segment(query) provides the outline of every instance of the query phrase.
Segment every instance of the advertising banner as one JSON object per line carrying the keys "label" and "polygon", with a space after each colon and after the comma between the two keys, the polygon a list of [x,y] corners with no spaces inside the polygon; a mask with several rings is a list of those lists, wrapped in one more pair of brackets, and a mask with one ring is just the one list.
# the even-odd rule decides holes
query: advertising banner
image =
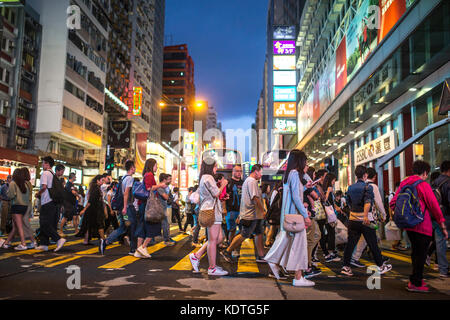
{"label": "advertising banner", "polygon": [[9,174],[10,176],[11,174],[11,168],[9,167],[0,167],[0,179],[2,180],[6,180]]}
{"label": "advertising banner", "polygon": [[320,117],[321,113],[320,114],[320,109],[319,90],[319,82],[316,82],[316,83],[312,92],[313,96],[313,110],[312,114],[313,116],[312,121],[313,119],[313,123],[317,121]]}
{"label": "advertising banner", "polygon": [[[402,16],[406,11],[407,5],[405,0],[379,0],[379,4],[381,11],[381,19],[380,28],[378,34],[378,43],[380,43],[387,34]],[[410,6],[413,1],[408,1]]]}
{"label": "advertising banner", "polygon": [[295,39],[296,37],[296,30],[295,26],[274,26],[273,37],[273,39],[278,39],[276,40],[283,39]]}
{"label": "advertising banner", "polygon": [[195,132],[185,132],[184,134],[183,145],[184,143],[183,151],[183,155],[187,164],[191,164],[195,162],[194,161],[196,153],[196,141],[197,141]]}
{"label": "advertising banner", "polygon": [[273,41],[273,54],[280,55],[291,55],[295,54],[295,40],[276,40],[278,41]]}
{"label": "advertising banner", "polygon": [[296,101],[296,88],[295,86],[287,87],[275,87],[274,85],[274,101]]}
{"label": "advertising banner", "polygon": [[327,65],[326,69],[322,75],[319,80],[319,89],[320,111],[321,114],[326,111],[326,110],[330,104],[331,104],[335,97],[335,56],[333,56]]}
{"label": "advertising banner", "polygon": [[111,148],[124,149],[130,148],[131,128],[131,121],[110,121],[108,128],[108,143]]}
{"label": "advertising banner", "polygon": [[147,148],[147,144],[148,134],[146,133],[137,133],[136,136],[135,161],[136,171],[138,172],[142,172],[144,168],[144,165],[146,160]]}
{"label": "advertising banner", "polygon": [[391,129],[391,131],[383,135],[356,149],[354,154],[355,158],[355,166],[361,164],[368,162],[383,156],[387,154],[391,151],[395,149],[395,131]]}
{"label": "advertising banner", "polygon": [[285,86],[295,86],[296,84],[296,71],[274,71],[273,74],[273,83],[274,85]]}
{"label": "advertising banner", "polygon": [[274,105],[274,117],[280,117],[284,118],[289,117],[296,117],[296,103],[294,102],[275,102]]}
{"label": "advertising banner", "polygon": [[285,119],[275,118],[274,121],[274,127],[273,125],[274,134],[295,134],[297,131],[297,122],[293,119]]}
{"label": "advertising banner", "polygon": [[287,55],[285,56],[273,56],[273,69],[276,70],[295,70],[296,66],[295,55]]}
{"label": "advertising banner", "polygon": [[335,83],[335,96],[337,96],[345,86],[347,83],[347,69],[346,62],[347,64],[346,57],[346,38],[345,35],[336,51],[336,56]]}
{"label": "advertising banner", "polygon": [[133,90],[133,115],[136,116],[140,116],[142,111],[142,87],[134,87]]}

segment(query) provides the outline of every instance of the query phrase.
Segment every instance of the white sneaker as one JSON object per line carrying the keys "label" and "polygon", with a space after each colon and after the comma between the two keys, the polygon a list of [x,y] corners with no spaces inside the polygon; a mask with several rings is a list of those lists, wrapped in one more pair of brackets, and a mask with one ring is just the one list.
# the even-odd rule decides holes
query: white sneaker
{"label": "white sneaker", "polygon": [[190,253],[192,254],[189,254],[189,259],[193,268],[196,273],[200,272],[199,271],[199,267],[200,261],[198,258],[197,259],[194,253]]}
{"label": "white sneaker", "polygon": [[208,268],[208,275],[213,276],[223,276],[228,275],[228,272],[219,267],[215,266],[217,267],[213,268],[214,269]]}
{"label": "white sneaker", "polygon": [[388,264],[384,264],[380,267],[378,267],[379,274],[381,275],[390,271],[391,269],[392,271],[392,265]]}
{"label": "white sneaker", "polygon": [[311,287],[315,285],[316,284],[312,281],[308,280],[303,277],[299,280],[294,279],[293,282],[293,286],[302,287]]}
{"label": "white sneaker", "polygon": [[273,274],[277,280],[280,280],[280,275],[279,273],[280,269],[276,264],[269,262],[268,263],[268,264]]}
{"label": "white sneaker", "polygon": [[148,252],[146,248],[144,248],[141,246],[142,247],[138,247],[137,250],[142,255],[146,257],[144,258],[151,258],[151,256]]}
{"label": "white sneaker", "polygon": [[147,257],[143,255],[137,250],[135,251],[133,256],[137,258],[145,258]]}
{"label": "white sneaker", "polygon": [[26,247],[28,246],[25,246],[21,244],[19,245],[14,248],[14,250],[21,251],[29,249]]}
{"label": "white sneaker", "polygon": [[54,250],[54,252],[58,252],[63,246],[66,241],[66,239],[64,238],[60,238],[57,242],[57,246]]}
{"label": "white sneaker", "polygon": [[41,246],[37,246],[35,249],[37,250],[48,251],[48,246],[44,245],[39,245]]}

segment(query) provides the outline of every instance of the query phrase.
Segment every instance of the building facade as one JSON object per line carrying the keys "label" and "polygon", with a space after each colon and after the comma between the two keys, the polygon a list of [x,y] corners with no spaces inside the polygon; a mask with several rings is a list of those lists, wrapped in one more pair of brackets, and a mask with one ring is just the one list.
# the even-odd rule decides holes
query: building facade
{"label": "building facade", "polygon": [[[378,25],[369,11],[369,5],[378,5],[378,1],[365,0],[327,1],[307,1],[301,20],[297,39],[298,53],[298,143],[290,146],[305,150],[316,166],[327,167],[338,174],[340,188],[344,190],[354,181],[354,169],[357,164],[376,166],[379,158],[422,130],[447,117],[438,113],[444,80],[450,77],[450,5],[448,1],[430,0],[396,0],[382,3]],[[395,183],[412,173],[412,162],[417,159],[429,161],[434,172],[443,160],[448,160],[450,147],[450,125],[445,125],[433,131],[408,148],[383,167],[383,184],[379,187],[387,193],[393,191]]]}
{"label": "building facade", "polygon": [[173,143],[171,135],[179,126],[179,106],[183,106],[182,115],[182,127],[192,133],[194,126],[195,104],[194,63],[192,58],[189,54],[187,44],[168,46],[164,47],[163,84],[163,95],[167,97],[166,106],[162,109],[161,124],[161,139],[168,143]]}

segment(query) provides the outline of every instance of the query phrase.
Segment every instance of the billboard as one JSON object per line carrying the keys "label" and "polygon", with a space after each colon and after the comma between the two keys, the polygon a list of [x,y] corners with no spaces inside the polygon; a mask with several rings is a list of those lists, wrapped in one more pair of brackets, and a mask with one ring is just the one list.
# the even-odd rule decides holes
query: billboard
{"label": "billboard", "polygon": [[295,39],[296,37],[296,30],[295,26],[274,26],[273,37],[273,39],[278,39],[276,40],[285,39]]}
{"label": "billboard", "polygon": [[414,1],[409,0],[407,5],[406,0],[380,0],[379,3],[381,11],[381,18],[380,29],[378,35],[378,43],[380,43],[387,34],[402,16],[406,11],[407,6],[409,7]]}
{"label": "billboard", "polygon": [[274,117],[279,117],[283,118],[290,117],[296,117],[296,102],[275,102],[274,105]]}
{"label": "billboard", "polygon": [[135,159],[136,172],[141,172],[143,171],[146,159],[147,151],[147,145],[148,133],[136,133],[136,138]]}
{"label": "billboard", "polygon": [[273,133],[276,134],[295,134],[297,131],[297,123],[295,119],[285,119],[275,118],[274,120]]}
{"label": "billboard", "polygon": [[196,135],[198,133],[192,132],[186,132],[184,133],[183,146],[184,144],[183,151],[183,155],[187,164],[191,164],[195,162],[194,161],[196,153],[196,140],[197,142]]}
{"label": "billboard", "polygon": [[395,131],[391,129],[391,131],[381,136],[358,148],[354,152],[355,162],[355,166],[361,164],[371,161],[387,154],[391,151],[395,149]]}
{"label": "billboard", "polygon": [[296,88],[295,86],[287,87],[278,87],[274,86],[274,101],[280,101],[284,102],[289,101],[296,101]]}
{"label": "billboard", "polygon": [[295,86],[296,84],[296,71],[274,71],[273,74],[273,83],[274,85],[285,86]]}
{"label": "billboard", "polygon": [[295,55],[284,55],[279,56],[273,56],[273,69],[276,70],[295,70],[296,66],[296,62]]}
{"label": "billboard", "polygon": [[130,148],[131,128],[131,121],[110,121],[108,128],[108,143],[112,149],[113,148],[122,149],[122,148],[126,149]]}
{"label": "billboard", "polygon": [[273,41],[273,54],[278,55],[291,55],[295,54],[295,40],[275,40],[277,41]]}

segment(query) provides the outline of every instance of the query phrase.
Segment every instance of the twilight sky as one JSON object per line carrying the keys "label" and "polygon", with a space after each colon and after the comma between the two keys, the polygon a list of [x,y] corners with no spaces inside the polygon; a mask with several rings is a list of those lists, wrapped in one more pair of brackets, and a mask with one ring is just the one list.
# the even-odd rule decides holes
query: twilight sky
{"label": "twilight sky", "polygon": [[166,41],[165,45],[173,45],[186,43],[190,54],[194,60],[196,93],[197,98],[206,100],[215,107],[218,113],[218,121],[222,122],[224,130],[229,129],[249,129],[254,121],[257,103],[262,86],[262,78],[265,55],[267,8],[268,0],[166,0],[165,37]]}

